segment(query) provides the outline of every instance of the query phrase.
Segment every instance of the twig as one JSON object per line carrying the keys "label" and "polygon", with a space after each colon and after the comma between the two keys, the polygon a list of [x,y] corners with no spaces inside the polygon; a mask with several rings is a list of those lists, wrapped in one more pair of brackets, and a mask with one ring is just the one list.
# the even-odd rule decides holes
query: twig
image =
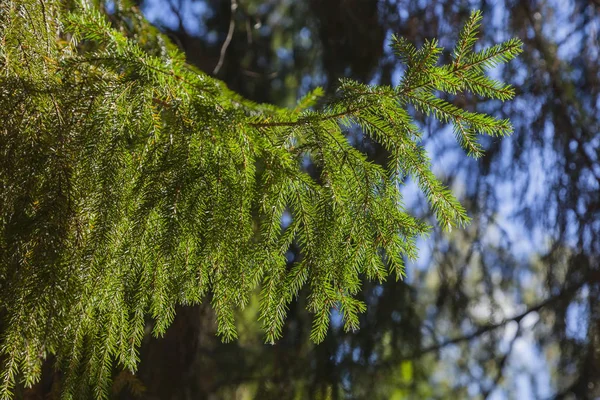
{"label": "twig", "polygon": [[187,31],[183,22],[183,18],[181,12],[182,5],[180,0],[178,6],[175,5],[173,0],[169,0],[168,2],[169,4],[170,10],[174,13],[178,20],[178,30],[182,32],[185,35],[189,36],[188,32]]}
{"label": "twig", "polygon": [[566,288],[555,296],[550,297],[538,304],[513,317],[504,319],[498,323],[482,326],[469,334],[462,336],[453,338],[424,348],[416,351],[407,358],[412,359],[420,358],[422,356],[427,353],[437,351],[450,345],[454,345],[463,342],[472,340],[487,333],[495,330],[504,326],[510,322],[514,321],[518,323],[528,315],[534,312],[538,312],[554,303],[563,299],[567,299],[575,293],[589,281],[587,279],[583,279],[582,281],[568,288]]}
{"label": "twig", "polygon": [[263,122],[249,123],[249,125],[258,128],[266,128],[288,126],[298,126],[312,123],[313,122],[323,122],[329,120],[341,118],[354,114],[365,109],[367,107],[357,107],[353,108],[349,108],[345,111],[333,114],[327,114],[319,118],[312,117],[305,118],[301,118],[296,121],[289,121],[269,122],[267,121]]}
{"label": "twig", "polygon": [[213,75],[216,75],[222,67],[227,49],[232,39],[233,34],[235,26],[235,12],[238,6],[237,1],[235,0],[231,0],[231,13],[228,33],[220,52],[220,57],[218,63],[213,71]]}

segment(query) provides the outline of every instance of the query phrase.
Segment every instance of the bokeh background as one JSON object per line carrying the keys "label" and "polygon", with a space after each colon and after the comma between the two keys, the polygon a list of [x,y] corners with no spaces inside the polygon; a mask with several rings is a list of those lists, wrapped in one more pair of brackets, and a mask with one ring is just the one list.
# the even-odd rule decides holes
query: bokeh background
{"label": "bokeh background", "polygon": [[[214,316],[209,304],[178,309],[176,320],[164,338],[145,338],[138,375],[115,371],[114,398],[179,399],[600,399],[600,1],[525,0],[468,1],[320,0],[136,0],[135,4],[147,18],[185,51],[188,62],[224,81],[230,88],[255,101],[291,107],[300,96],[318,85],[333,93],[340,78],[349,77],[368,83],[395,85],[404,71],[389,47],[392,33],[402,36],[417,44],[434,37],[451,49],[463,23],[474,8],[484,11],[480,47],[518,36],[524,42],[524,53],[515,61],[491,73],[517,87],[514,101],[482,101],[471,94],[452,98],[457,105],[511,119],[516,130],[509,139],[483,138],[486,156],[479,160],[468,159],[456,145],[450,129],[429,119],[421,119],[426,147],[432,156],[435,171],[459,196],[473,220],[469,228],[445,234],[436,229],[419,243],[420,259],[408,265],[406,280],[364,284],[361,296],[368,305],[358,332],[344,333],[334,312],[327,340],[317,347],[308,340],[312,320],[301,297],[291,306],[282,341],[267,346],[257,322],[257,305],[253,303],[238,314],[239,341],[223,344],[215,335]],[[385,162],[385,153],[358,132],[348,131],[349,140],[368,153],[374,162]],[[431,220],[426,204],[408,181],[404,199],[411,212]],[[109,15],[120,13],[120,2],[100,1]],[[230,27],[232,33],[221,66],[216,70]]]}

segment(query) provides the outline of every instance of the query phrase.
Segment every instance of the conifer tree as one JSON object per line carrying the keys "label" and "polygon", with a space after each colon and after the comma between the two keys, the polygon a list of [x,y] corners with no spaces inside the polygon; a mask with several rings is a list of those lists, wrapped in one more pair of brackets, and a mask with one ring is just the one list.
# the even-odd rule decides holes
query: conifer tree
{"label": "conifer tree", "polygon": [[[136,371],[139,347],[147,326],[159,337],[174,319],[175,306],[210,301],[216,313],[219,334],[224,341],[236,339],[234,311],[245,306],[256,291],[260,291],[260,316],[267,343],[279,339],[287,307],[303,287],[308,289],[307,307],[314,315],[311,339],[320,343],[326,334],[332,309],[340,310],[346,330],[359,329],[358,315],[366,306],[355,297],[363,279],[384,281],[391,274],[400,280],[405,258],[416,257],[415,239],[429,231],[429,225],[409,214],[402,205],[401,189],[407,178],[415,179],[442,228],[449,230],[469,223],[466,212],[447,187],[434,176],[427,154],[419,142],[422,133],[407,110],[412,109],[453,125],[457,141],[471,157],[483,155],[476,135],[504,136],[512,132],[509,121],[455,107],[447,98],[464,91],[504,101],[513,97],[512,88],[485,75],[486,70],[515,57],[520,51],[520,41],[515,39],[476,52],[474,48],[481,15],[474,11],[461,32],[450,65],[437,63],[442,50],[435,39],[427,41],[419,48],[395,36],[392,46],[407,70],[397,87],[369,86],[350,80],[341,81],[335,97],[324,99],[318,88],[299,100],[294,110],[253,103],[229,91],[222,83],[187,65],[181,52],[145,23],[134,9],[120,5],[111,20],[89,1],[7,0],[0,5],[0,277],[2,321],[0,395],[9,399],[17,379],[30,386],[40,379],[42,361],[52,355],[64,377],[60,391],[64,398],[108,398],[113,367]],[[387,166],[376,165],[348,142],[345,130],[358,127],[389,153]],[[300,248],[300,258],[288,269],[286,255],[292,245]],[[309,162],[319,170],[316,178],[305,170]]]}

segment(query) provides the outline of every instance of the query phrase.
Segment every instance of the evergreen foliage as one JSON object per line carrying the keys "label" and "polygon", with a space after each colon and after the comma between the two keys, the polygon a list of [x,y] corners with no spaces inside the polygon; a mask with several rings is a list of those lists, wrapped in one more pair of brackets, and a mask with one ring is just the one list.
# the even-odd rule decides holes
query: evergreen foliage
{"label": "evergreen foliage", "polygon": [[[209,298],[216,312],[219,335],[225,340],[236,339],[234,315],[260,289],[261,319],[268,343],[280,337],[287,307],[302,288],[308,288],[308,308],[315,314],[311,338],[319,343],[326,335],[332,308],[340,310],[347,330],[358,329],[358,315],[366,306],[355,297],[363,279],[385,280],[390,273],[401,279],[404,259],[416,257],[415,238],[428,232],[429,226],[403,209],[400,190],[407,176],[416,180],[443,229],[466,225],[466,211],[432,172],[426,151],[419,145],[420,131],[407,111],[408,106],[453,125],[458,142],[473,157],[483,154],[476,135],[505,136],[512,130],[509,121],[461,109],[440,97],[440,92],[452,95],[467,90],[481,96],[505,100],[514,96],[511,88],[484,75],[486,70],[519,54],[521,42],[513,40],[476,52],[474,45],[481,15],[474,11],[460,35],[451,65],[437,65],[442,50],[434,39],[417,48],[399,37],[392,43],[407,72],[397,87],[369,86],[350,80],[342,81],[336,96],[319,109],[313,107],[323,94],[319,88],[303,98],[293,110],[249,102],[228,90],[222,83],[185,64],[184,56],[155,31],[135,29],[142,23],[135,11],[119,9],[122,24],[115,26],[97,8],[83,0],[69,6],[58,0],[7,0],[0,5],[0,165],[0,307],[3,317],[1,396],[9,399],[17,378],[32,386],[40,377],[42,361],[52,354],[64,375],[63,398],[108,397],[114,365],[135,372],[148,317],[152,317],[153,334],[161,336],[173,320],[177,304],[195,304]],[[349,143],[344,130],[357,125],[390,153],[386,167],[374,163]],[[301,258],[288,267],[286,254],[292,245],[299,246]],[[311,176],[304,167],[310,162],[318,168],[318,178]]]}

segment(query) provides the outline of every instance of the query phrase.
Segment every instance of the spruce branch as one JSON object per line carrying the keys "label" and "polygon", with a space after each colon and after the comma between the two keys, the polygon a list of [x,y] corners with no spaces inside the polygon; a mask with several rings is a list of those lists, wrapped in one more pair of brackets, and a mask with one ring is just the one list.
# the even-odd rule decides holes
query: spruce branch
{"label": "spruce branch", "polygon": [[[305,289],[313,321],[311,338],[318,343],[327,335],[332,308],[340,310],[346,330],[356,330],[366,305],[357,299],[363,279],[383,281],[392,273],[402,279],[405,258],[416,258],[416,239],[429,231],[428,224],[403,209],[401,187],[404,176],[412,175],[444,230],[469,223],[465,208],[431,171],[431,163],[420,141],[421,131],[405,107],[410,104],[424,114],[453,125],[457,140],[469,155],[482,156],[477,134],[504,136],[512,131],[509,121],[461,109],[439,97],[441,92],[453,95],[467,90],[479,96],[504,100],[513,97],[512,87],[486,77],[485,71],[518,55],[521,43],[516,39],[477,52],[473,51],[480,14],[474,13],[461,34],[451,65],[437,65],[442,50],[435,39],[418,48],[399,37],[392,44],[407,69],[399,87],[371,86],[344,79],[335,97],[324,100],[320,88],[306,95],[292,110],[251,102],[228,90],[225,85],[185,64],[183,56],[155,31],[141,29],[134,24],[116,29],[97,8],[78,6],[68,12],[60,0],[10,0],[0,3],[0,187],[0,287],[0,306],[6,327],[0,345],[3,362],[0,386],[0,397],[9,399],[18,379],[31,386],[40,379],[41,356],[56,355],[56,367],[64,372],[64,397],[107,398],[115,363],[133,372],[136,368],[148,316],[153,320],[152,334],[162,336],[173,322],[177,305],[197,304],[209,297],[216,316],[218,335],[225,341],[237,338],[236,311],[246,306],[259,288],[258,303],[266,341],[273,342],[281,337],[289,303]],[[359,129],[390,152],[386,165],[375,164],[346,138],[345,129]],[[288,252],[297,249],[294,262],[288,262]]]}

